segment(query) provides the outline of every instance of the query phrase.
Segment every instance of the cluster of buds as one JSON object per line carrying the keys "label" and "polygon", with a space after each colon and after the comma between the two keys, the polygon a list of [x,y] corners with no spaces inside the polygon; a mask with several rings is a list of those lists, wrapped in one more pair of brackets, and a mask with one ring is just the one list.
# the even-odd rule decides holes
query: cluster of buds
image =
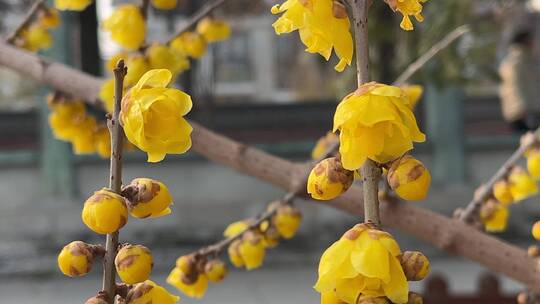
{"label": "cluster of buds", "polygon": [[302,217],[300,211],[291,205],[283,202],[272,202],[262,219],[249,219],[236,222],[228,226],[224,232],[225,241],[202,249],[195,253],[179,257],[174,268],[167,278],[167,283],[171,284],[189,297],[202,298],[207,290],[209,282],[216,283],[221,282],[227,274],[227,265],[217,257],[221,251],[227,248],[230,262],[236,267],[250,270],[258,268],[263,264],[267,249],[277,246],[281,239],[290,239],[298,232]]}
{"label": "cluster of buds", "polygon": [[[137,218],[157,217],[169,214],[172,198],[166,186],[159,181],[146,178],[136,178],[128,185],[123,187],[123,191],[119,194],[109,189],[104,188],[96,192],[85,201],[82,213],[82,220],[87,227],[98,234],[109,234],[118,231],[125,226],[128,220],[128,213]],[[149,280],[153,265],[153,259],[150,250],[143,245],[121,244],[118,249],[114,262],[117,274],[124,283],[132,288],[127,292],[123,303],[146,303],[154,301],[156,303],[176,303],[178,298],[169,294],[165,289],[157,285]],[[88,274],[96,258],[103,257],[106,250],[100,246],[87,244],[80,241],[76,241],[64,246],[58,257],[58,266],[65,275],[72,277],[82,276]],[[85,302],[89,304],[96,304],[107,303],[107,296],[103,292]]]}
{"label": "cluster of buds", "polygon": [[49,31],[59,26],[60,22],[59,12],[54,8],[50,8],[41,2],[35,9],[34,13],[29,16],[30,20],[23,27],[19,29],[12,41],[14,45],[23,48],[32,52],[37,52],[41,50],[45,50],[51,47],[53,42],[53,39]]}

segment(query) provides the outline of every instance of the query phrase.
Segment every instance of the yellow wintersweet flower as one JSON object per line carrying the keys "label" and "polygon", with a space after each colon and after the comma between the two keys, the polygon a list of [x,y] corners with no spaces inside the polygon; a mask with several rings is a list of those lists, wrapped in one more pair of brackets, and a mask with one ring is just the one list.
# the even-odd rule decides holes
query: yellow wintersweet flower
{"label": "yellow wintersweet flower", "polygon": [[[314,289],[322,294],[324,303],[347,303],[354,304],[361,295],[369,297],[376,297],[387,296],[393,303],[404,304],[408,301],[409,287],[399,259],[401,251],[397,243],[390,234],[377,229],[373,224],[358,224],[344,234],[341,239],[336,242],[325,251],[321,258],[318,271],[319,277]],[[331,292],[335,292],[336,302],[331,301],[334,297]]]}
{"label": "yellow wintersweet flower", "polygon": [[540,221],[537,221],[533,226],[531,232],[533,236],[536,240],[540,240]]}
{"label": "yellow wintersweet flower", "polygon": [[540,178],[540,150],[537,149],[529,151],[526,155],[527,161],[527,169],[531,176],[537,180],[539,180]]}
{"label": "yellow wintersweet flower", "polygon": [[49,124],[56,139],[67,141],[71,141],[77,134],[77,123],[86,116],[86,112],[84,104],[78,101],[69,102],[56,104],[52,106],[52,110],[49,116]]}
{"label": "yellow wintersweet flower", "polygon": [[55,0],[55,7],[60,10],[64,10],[81,11],[83,10],[92,3],[92,0]]}
{"label": "yellow wintersweet flower", "polygon": [[281,205],[276,211],[276,213],[272,219],[272,223],[276,228],[279,233],[279,235],[285,239],[290,239],[295,235],[299,228],[301,223],[302,215],[299,210],[295,208],[290,205]]}
{"label": "yellow wintersweet flower", "polygon": [[422,22],[424,19],[422,13],[423,8],[422,3],[428,2],[426,0],[386,0],[386,1],[394,11],[400,12],[403,16],[402,23],[401,21],[400,27],[405,30],[410,31],[414,29],[413,24],[409,16],[414,16],[418,22]]}
{"label": "yellow wintersweet flower", "polygon": [[123,193],[127,190],[127,194],[129,197],[129,211],[131,215],[137,218],[155,218],[167,215],[172,212],[170,207],[173,203],[172,197],[166,185],[159,181],[147,178],[136,178],[127,186]]}
{"label": "yellow wintersweet flower", "polygon": [[331,146],[338,142],[340,140],[339,139],[338,135],[332,132],[327,132],[327,134],[319,139],[316,144],[311,153],[311,157],[313,160],[317,160],[321,158],[327,153]]}
{"label": "yellow wintersweet flower", "polygon": [[203,36],[205,40],[209,43],[225,40],[229,38],[231,34],[231,29],[229,25],[225,22],[221,20],[215,19],[210,17],[206,17],[198,22],[196,29],[197,32]]}
{"label": "yellow wintersweet flower", "polygon": [[216,283],[220,282],[224,279],[228,272],[228,270],[226,264],[222,261],[218,259],[212,259],[206,263],[204,268],[204,272],[209,281]]}
{"label": "yellow wintersweet flower", "polygon": [[410,155],[406,155],[393,163],[387,174],[387,179],[390,186],[396,193],[401,198],[408,201],[417,201],[425,199],[428,193],[431,182],[431,176],[429,172],[421,162]]}
{"label": "yellow wintersweet flower", "polygon": [[118,231],[120,229],[127,223],[127,209],[125,199],[121,196],[108,189],[104,188],[98,191],[85,201],[82,213],[82,219],[85,225],[98,234],[106,234]]}
{"label": "yellow wintersweet flower", "polygon": [[59,11],[53,8],[44,8],[39,11],[38,16],[38,22],[39,26],[45,29],[52,29],[58,27],[60,23]]}
{"label": "yellow wintersweet flower", "polygon": [[109,158],[111,154],[111,140],[109,131],[105,124],[98,126],[94,134],[94,141],[95,149],[98,155],[103,158]]}
{"label": "yellow wintersweet flower", "polygon": [[105,30],[111,33],[111,39],[124,48],[130,50],[136,50],[141,46],[145,39],[146,26],[145,21],[139,7],[135,5],[127,4],[119,6],[108,18],[104,20],[103,25]]}
{"label": "yellow wintersweet flower", "polygon": [[170,45],[172,49],[176,50],[180,53],[186,54],[193,58],[198,59],[202,57],[206,53],[207,47],[207,42],[202,35],[196,32],[184,32],[173,40]]}
{"label": "yellow wintersweet flower", "polygon": [[168,69],[173,75],[175,77],[182,72],[190,68],[190,63],[188,58],[186,54],[173,49],[163,45],[158,44],[154,44],[146,50],[146,53],[150,67],[150,68],[155,69]]}
{"label": "yellow wintersweet flower", "polygon": [[173,9],[175,8],[177,4],[177,0],[152,0],[151,2],[152,6],[153,6],[158,9],[167,10]]}
{"label": "yellow wintersweet flower", "polygon": [[508,179],[510,184],[510,191],[513,197],[516,202],[526,199],[540,192],[536,183],[532,177],[524,169],[519,167],[515,167],[511,172]]}
{"label": "yellow wintersweet flower", "polygon": [[245,220],[241,220],[230,224],[231,225],[228,225],[223,234],[223,236],[228,238],[233,237],[245,231],[249,228],[249,221]]}
{"label": "yellow wintersweet flower", "polygon": [[407,85],[401,87],[404,93],[407,97],[409,100],[409,106],[413,111],[420,100],[423,94],[424,90],[424,88],[420,85]]}
{"label": "yellow wintersweet flower", "polygon": [[93,116],[87,115],[77,122],[76,127],[76,134],[71,140],[72,145],[74,153],[78,155],[84,154],[88,154],[96,152],[95,139],[95,133],[94,133],[97,128],[97,124],[96,120]]}
{"label": "yellow wintersweet flower", "polygon": [[506,206],[514,202],[514,199],[511,192],[509,182],[505,180],[499,180],[501,181],[496,182],[493,187],[493,196],[502,204]]}
{"label": "yellow wintersweet flower", "polygon": [[229,245],[228,250],[229,259],[232,264],[236,267],[238,268],[246,266],[245,265],[245,263],[240,253],[239,248],[243,241],[239,240],[235,240]]}
{"label": "yellow wintersweet flower", "polygon": [[193,129],[183,117],[192,109],[191,97],[180,90],[166,88],[172,78],[171,71],[164,69],[147,71],[139,81],[123,98],[120,118],[126,135],[129,141],[148,154],[148,162],[159,162],[168,154],[183,154],[191,147],[191,140],[190,135]]}
{"label": "yellow wintersweet flower", "polygon": [[127,295],[126,300],[126,304],[144,304],[151,303],[168,304],[172,304],[177,303],[180,299],[179,297],[171,294],[164,288],[149,280],[135,285],[130,289]]}
{"label": "yellow wintersweet flower", "polygon": [[75,241],[70,243],[63,248],[58,256],[58,266],[62,273],[67,276],[72,277],[77,277],[85,275],[90,272],[94,259],[94,253],[91,245],[85,243],[81,241]]}
{"label": "yellow wintersweet flower", "polygon": [[504,206],[496,201],[492,200],[488,200],[488,201],[484,203],[480,211],[480,218],[487,232],[500,232],[505,231],[508,223],[509,212],[508,208]]}
{"label": "yellow wintersweet flower", "polygon": [[354,175],[353,171],[344,169],[339,158],[335,157],[331,157],[319,162],[311,171],[308,178],[307,191],[311,196],[313,198],[319,200],[332,200],[348,190],[354,180]]}
{"label": "yellow wintersweet flower", "polygon": [[355,170],[361,167],[368,158],[379,163],[386,163],[396,159],[413,148],[413,142],[425,142],[425,135],[419,130],[415,117],[410,108],[408,99],[400,88],[372,82],[363,85],[356,91],[345,98],[338,106],[334,118],[334,132],[340,129],[340,149],[341,159],[344,169]]}
{"label": "yellow wintersweet flower", "polygon": [[125,245],[119,250],[115,259],[115,265],[117,273],[123,282],[127,284],[134,284],[146,281],[150,276],[153,266],[153,259],[150,251],[147,247],[140,245]]}
{"label": "yellow wintersweet flower", "polygon": [[349,30],[350,26],[350,22],[345,8],[339,1],[325,0],[287,0],[281,5],[275,5],[272,9],[273,14],[283,13],[273,26],[277,35],[291,32],[298,30],[302,42],[307,47],[306,51],[310,53],[318,53],[328,61],[334,49],[337,56],[340,60],[335,69],[340,72],[344,70],[346,66],[351,64],[353,53],[353,44],[352,37]]}
{"label": "yellow wintersweet flower", "polygon": [[189,297],[199,299],[203,298],[206,292],[208,285],[208,281],[207,277],[203,274],[197,273],[193,276],[188,275],[183,272],[179,267],[175,267],[169,275],[166,280],[167,283],[175,287],[183,293]]}
{"label": "yellow wintersweet flower", "polygon": [[238,251],[242,259],[247,270],[252,270],[260,267],[265,259],[266,249],[264,237],[260,232],[251,230],[245,233],[243,237],[241,242],[238,247]]}
{"label": "yellow wintersweet flower", "polygon": [[124,87],[130,87],[136,84],[141,77],[148,71],[150,70],[150,66],[148,62],[145,57],[141,56],[130,56],[126,61],[126,65],[128,69],[127,73],[124,79]]}
{"label": "yellow wintersweet flower", "polygon": [[23,48],[28,50],[34,52],[47,49],[51,47],[53,42],[53,38],[47,30],[38,25],[33,25],[28,28],[21,33],[21,36],[23,40]]}

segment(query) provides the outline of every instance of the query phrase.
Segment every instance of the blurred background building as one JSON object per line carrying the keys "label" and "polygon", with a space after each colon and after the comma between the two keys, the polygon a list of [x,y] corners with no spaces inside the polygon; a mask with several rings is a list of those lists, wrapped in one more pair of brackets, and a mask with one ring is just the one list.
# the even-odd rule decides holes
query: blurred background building
{"label": "blurred background building", "polygon": [[[373,78],[389,84],[412,61],[457,26],[468,23],[474,30],[429,63],[413,80],[427,89],[417,112],[422,128],[428,134],[428,142],[420,145],[416,152],[432,171],[434,182],[430,197],[420,205],[450,216],[454,209],[467,203],[478,185],[492,175],[517,146],[519,138],[502,119],[498,94],[498,64],[505,53],[511,33],[523,25],[535,30],[536,54],[540,55],[540,1],[455,0],[451,1],[430,1],[425,7],[426,22],[410,33],[400,32],[398,18],[380,1],[375,1],[371,14]],[[77,303],[91,295],[98,286],[96,269],[89,279],[67,280],[56,270],[56,253],[65,243],[74,239],[102,242],[81,223],[80,216],[81,204],[94,190],[105,186],[108,175],[108,161],[92,156],[73,156],[70,146],[53,138],[47,125],[46,88],[0,67],[0,249],[0,303],[34,303],[39,295],[41,303]],[[341,74],[334,73],[333,64],[305,52],[296,35],[276,36],[271,26],[275,17],[268,12],[274,0],[231,0],[215,13],[228,20],[234,29],[231,39],[211,46],[202,60],[192,62],[192,69],[182,75],[178,84],[193,96],[194,109],[189,117],[216,131],[274,154],[299,161],[307,158],[316,139],[330,130],[335,105],[355,84],[354,68],[350,68]],[[124,180],[146,175],[163,181],[171,188],[175,198],[173,214],[155,221],[133,221],[122,231],[121,240],[141,242],[153,249],[160,280],[172,266],[177,256],[219,239],[224,228],[230,222],[256,214],[270,201],[282,194],[281,190],[191,154],[170,157],[158,165],[148,165],[143,154],[134,152],[127,156]],[[272,266],[250,273],[237,272],[223,285],[210,289],[208,297],[198,303],[316,303],[317,295],[311,288],[316,276],[316,266],[320,253],[357,219],[311,202],[298,202],[305,214],[300,236],[270,252],[267,263]],[[97,0],[93,6],[81,13],[62,13],[63,26],[55,32],[55,46],[44,54],[95,75],[107,75],[103,63],[118,50],[99,28],[100,21],[111,13],[113,6],[125,1]],[[477,279],[484,269],[458,258],[450,256],[395,231],[403,248],[422,248],[432,260],[434,270],[446,276],[452,292],[462,294],[475,292]],[[150,11],[148,41],[164,41],[194,11],[207,1],[180,0],[177,10],[170,12]],[[536,198],[513,207],[509,230],[501,238],[524,247],[530,243],[529,227],[540,215],[540,206]],[[4,35],[16,26],[32,1],[0,0],[0,28]],[[503,280],[502,291],[510,295],[522,288],[517,283]]]}

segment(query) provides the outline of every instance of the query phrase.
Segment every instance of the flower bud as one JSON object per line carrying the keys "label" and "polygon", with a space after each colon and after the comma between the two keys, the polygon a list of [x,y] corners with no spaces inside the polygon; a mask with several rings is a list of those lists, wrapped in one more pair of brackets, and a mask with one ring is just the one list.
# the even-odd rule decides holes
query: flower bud
{"label": "flower bud", "polygon": [[504,205],[508,205],[515,201],[510,190],[510,184],[505,180],[501,180],[497,182],[496,182],[493,187],[493,195],[498,201]]}
{"label": "flower bud", "polygon": [[409,292],[409,296],[407,304],[423,304],[423,298],[418,294],[413,292]]}
{"label": "flower bud", "polygon": [[178,302],[180,298],[171,294],[164,288],[149,280],[134,285],[127,295],[126,300],[126,304],[145,304],[150,303],[169,304],[173,304]]}
{"label": "flower bud", "polygon": [[540,240],[540,221],[537,221],[533,226],[531,232],[533,236],[536,240]]}
{"label": "flower bud", "polygon": [[505,230],[507,226],[509,213],[508,208],[504,206],[497,201],[492,199],[490,199],[483,204],[480,210],[480,218],[483,224],[486,231],[491,232],[500,232]]}
{"label": "flower bud", "polygon": [[530,151],[526,154],[527,160],[527,169],[531,176],[537,180],[539,180],[540,178],[540,151],[539,149],[535,149]]}
{"label": "flower bud", "polygon": [[514,167],[509,175],[510,189],[511,193],[515,201],[520,201],[526,199],[535,194],[539,192],[538,186],[534,180],[523,168],[519,167]]}
{"label": "flower bud", "polygon": [[197,277],[199,274],[199,272],[197,268],[198,265],[197,260],[193,254],[189,254],[191,255],[187,255],[179,257],[176,261],[176,267],[182,272],[185,277],[185,281],[194,282],[196,281]]}
{"label": "flower bud", "polygon": [[332,146],[332,145],[336,144],[339,140],[339,139],[338,135],[332,132],[328,132],[325,136],[321,137],[317,142],[311,153],[311,158],[314,160],[318,160],[324,157],[324,156]]}
{"label": "flower bud", "polygon": [[269,248],[273,248],[279,245],[279,240],[280,242],[281,235],[277,228],[273,225],[268,224],[268,228],[267,226],[265,230],[261,229],[264,235],[265,245],[265,247]]}
{"label": "flower bud", "polygon": [[258,268],[262,265],[266,252],[265,244],[263,235],[259,232],[251,230],[245,233],[241,242],[238,248],[238,251],[244,263],[247,270],[250,270]]}
{"label": "flower bud", "polygon": [[120,230],[127,222],[127,209],[125,199],[121,196],[108,189],[104,188],[94,193],[85,203],[82,212],[82,220],[90,229],[99,234],[108,234]]}
{"label": "flower bud", "polygon": [[137,218],[154,218],[164,216],[171,213],[170,205],[172,205],[172,198],[167,187],[162,182],[147,178],[136,178],[127,186],[122,191],[122,193],[128,200],[129,211],[131,215]]}
{"label": "flower bud", "polygon": [[222,261],[218,259],[214,259],[207,262],[204,268],[204,272],[209,281],[213,282],[215,283],[220,282],[224,279],[228,272],[228,270],[226,264]]}
{"label": "flower bud", "polygon": [[199,21],[196,28],[197,32],[203,36],[208,43],[210,43],[225,40],[229,38],[231,33],[231,28],[226,22],[209,17],[206,17]]}
{"label": "flower bud", "polygon": [[429,272],[430,267],[430,263],[427,257],[423,253],[416,251],[405,251],[400,258],[400,262],[402,266],[403,270],[408,281],[419,281],[425,278]]}
{"label": "flower bud", "polygon": [[239,268],[245,266],[245,262],[240,254],[239,248],[243,241],[239,240],[235,240],[229,245],[228,249],[228,253],[230,261],[235,267]]}
{"label": "flower bud", "polygon": [[171,48],[181,53],[186,54],[195,59],[199,59],[206,53],[207,49],[207,43],[203,36],[196,32],[188,32],[183,33],[179,36],[173,39],[170,44]]}
{"label": "flower bud", "polygon": [[301,223],[302,216],[299,210],[290,205],[282,205],[277,208],[276,213],[273,217],[272,221],[275,227],[281,236],[285,239],[289,239],[293,237],[296,233]]}
{"label": "flower bud", "polygon": [[539,247],[535,245],[532,245],[528,247],[527,253],[529,257],[535,258],[540,257],[540,247]]}
{"label": "flower bud", "polygon": [[241,220],[232,223],[228,225],[222,235],[228,238],[233,237],[241,233],[242,233],[248,229],[250,224],[250,220]]}
{"label": "flower bud", "polygon": [[353,171],[350,171],[343,168],[340,159],[332,157],[319,162],[312,170],[308,179],[307,190],[311,197],[318,200],[330,200],[337,197],[349,189],[354,180],[354,175]]}
{"label": "flower bud", "polygon": [[429,172],[421,162],[410,155],[406,155],[400,159],[396,160],[392,165],[388,173],[387,179],[390,186],[400,198],[410,201],[424,200],[428,193],[431,180],[431,176]]}
{"label": "flower bud", "polygon": [[64,247],[63,248],[58,256],[58,267],[64,275],[71,277],[77,277],[86,275],[91,269],[95,258],[99,253],[96,246],[89,245],[81,241],[74,241]]}
{"label": "flower bud", "polygon": [[196,276],[192,277],[188,277],[179,267],[175,267],[169,275],[166,280],[168,284],[172,285],[185,294],[190,297],[195,298],[202,298],[207,290],[208,284],[208,280],[205,274],[202,274],[196,271]]}
{"label": "flower bud", "polygon": [[126,245],[119,250],[115,259],[115,264],[117,272],[122,281],[128,284],[136,284],[147,280],[150,276],[153,266],[153,259],[150,250],[144,246],[140,245]]}

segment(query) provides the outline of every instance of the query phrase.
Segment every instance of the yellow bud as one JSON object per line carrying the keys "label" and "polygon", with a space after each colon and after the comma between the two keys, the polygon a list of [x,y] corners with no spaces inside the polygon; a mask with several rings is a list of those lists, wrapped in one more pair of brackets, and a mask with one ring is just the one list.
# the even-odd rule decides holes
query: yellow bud
{"label": "yellow bud", "polygon": [[186,54],[193,58],[198,59],[202,57],[206,52],[207,47],[207,43],[203,36],[196,32],[184,32],[179,36],[174,39],[171,43],[171,48],[177,50],[178,52]]}
{"label": "yellow bud", "polygon": [[539,190],[537,185],[533,178],[521,167],[514,167],[511,172],[508,179],[510,184],[510,190],[513,197],[516,201],[520,201],[528,198],[533,195],[538,194]]}
{"label": "yellow bud", "polygon": [[263,235],[259,232],[255,231],[249,231],[244,234],[242,241],[238,247],[238,251],[244,263],[247,270],[250,270],[258,268],[262,265],[266,252],[265,244]]}
{"label": "yellow bud", "polygon": [[144,246],[140,245],[126,245],[119,250],[115,259],[115,264],[117,272],[122,281],[128,284],[134,284],[142,282],[149,278],[153,267],[153,259],[150,250]]}
{"label": "yellow bud", "polygon": [[58,266],[62,273],[67,276],[72,277],[77,277],[86,275],[91,270],[94,259],[97,254],[95,246],[90,245],[85,243],[81,241],[74,241],[64,247],[63,248],[58,256]]}
{"label": "yellow bud", "polygon": [[248,229],[250,224],[249,220],[239,220],[241,221],[234,222],[228,225],[223,233],[223,236],[227,237],[227,238],[236,236],[238,234],[242,233]]}
{"label": "yellow bud", "polygon": [[28,50],[34,52],[47,49],[51,47],[53,42],[53,39],[49,32],[43,28],[37,25],[34,25],[29,28],[25,30],[21,34],[23,41],[23,48]]}
{"label": "yellow bud", "polygon": [[505,180],[501,180],[497,182],[496,182],[493,187],[493,194],[496,199],[501,203],[504,205],[508,205],[515,201],[510,190],[510,184]]}
{"label": "yellow bud", "polygon": [[531,232],[533,236],[536,240],[540,240],[540,221],[537,221],[533,226]]}
{"label": "yellow bud", "polygon": [[535,150],[530,151],[527,155],[527,169],[531,176],[539,181],[540,177],[540,150],[535,149]]}
{"label": "yellow bud", "polygon": [[216,259],[214,259],[207,262],[204,268],[204,272],[208,279],[210,281],[215,283],[220,282],[224,279],[228,272],[228,270],[226,265],[223,261]]}
{"label": "yellow bud", "polygon": [[53,8],[44,8],[46,9],[41,9],[38,14],[38,25],[45,29],[52,29],[57,27],[60,23],[60,19],[59,15],[58,10],[57,10]]}
{"label": "yellow bud", "polygon": [[193,281],[196,281],[195,280],[198,275],[197,264],[197,260],[193,254],[189,254],[191,255],[187,255],[179,257],[176,261],[176,266],[183,274],[189,278],[193,278],[192,282]]}
{"label": "yellow bud", "polygon": [[402,266],[403,270],[408,281],[419,281],[425,278],[429,272],[430,268],[430,263],[426,256],[422,253],[417,251],[405,251],[400,258],[400,262]]}
{"label": "yellow bud", "polygon": [[166,10],[170,10],[175,8],[177,4],[177,0],[152,0],[151,2],[154,7],[158,9]]}
{"label": "yellow bud", "polygon": [[235,267],[239,268],[245,266],[245,263],[240,253],[239,249],[242,242],[241,240],[236,240],[230,244],[228,248],[228,252],[229,258],[231,262]]}
{"label": "yellow bud", "polygon": [[480,210],[480,218],[484,226],[486,231],[491,232],[500,232],[505,230],[507,226],[509,213],[508,208],[499,203],[498,201],[492,199],[485,202],[482,206]]}
{"label": "yellow bud", "polygon": [[331,147],[339,141],[339,136],[332,132],[328,132],[325,136],[321,137],[317,142],[311,153],[311,157],[313,160],[317,160],[322,158],[328,151]]}
{"label": "yellow bud", "polygon": [[110,32],[112,40],[114,41],[124,48],[130,50],[135,50],[139,48],[145,40],[146,24],[141,12],[138,6],[130,4],[124,4],[117,7],[111,15],[103,21],[103,26],[106,31]]}
{"label": "yellow bud", "polygon": [[127,186],[122,190],[122,194],[128,199],[129,211],[131,215],[137,218],[154,218],[164,216],[171,213],[170,205],[172,205],[172,198],[167,187],[162,182],[147,178],[136,178]]}
{"label": "yellow bud", "polygon": [[170,70],[174,77],[175,76],[190,68],[190,63],[185,53],[179,52],[175,50],[164,45],[154,44],[145,51],[151,68],[154,69],[166,69]]}
{"label": "yellow bud", "polygon": [[121,196],[108,189],[104,188],[96,192],[89,198],[85,201],[82,213],[82,220],[90,229],[99,234],[107,234],[115,232],[122,228],[127,222],[127,209],[125,199]]}
{"label": "yellow bud", "polygon": [[231,33],[231,28],[226,22],[209,17],[206,17],[199,21],[196,28],[197,32],[203,36],[205,40],[209,43],[225,40],[229,38]]}
{"label": "yellow bud", "polygon": [[273,225],[268,225],[267,229],[261,230],[264,235],[265,247],[269,248],[273,248],[279,245],[279,240],[280,242],[281,235],[277,228]]}
{"label": "yellow bud", "polygon": [[337,197],[346,191],[352,184],[354,179],[354,175],[353,171],[350,171],[343,168],[340,160],[335,157],[331,157],[319,162],[311,171],[308,179],[307,190],[311,197],[318,200],[330,200]]}
{"label": "yellow bud", "polygon": [[83,10],[92,3],[92,0],[55,0],[55,7],[60,10],[64,10],[81,11]]}
{"label": "yellow bud", "polygon": [[418,294],[413,292],[409,292],[409,296],[407,304],[423,304],[423,298]]}
{"label": "yellow bud", "polygon": [[272,219],[274,225],[279,233],[283,238],[288,239],[292,238],[296,233],[301,223],[302,216],[299,210],[289,205],[281,205],[276,211],[276,213]]}
{"label": "yellow bud", "polygon": [[126,304],[149,304],[147,303],[172,304],[177,303],[180,299],[180,298],[169,293],[167,290],[151,281],[148,280],[144,282],[140,283],[133,286],[128,293],[126,297]]}
{"label": "yellow bud", "polygon": [[410,201],[424,200],[428,193],[431,180],[431,176],[429,172],[421,162],[413,157],[408,155],[407,155],[399,159],[394,162],[389,170],[387,179],[390,186],[400,198]]}

